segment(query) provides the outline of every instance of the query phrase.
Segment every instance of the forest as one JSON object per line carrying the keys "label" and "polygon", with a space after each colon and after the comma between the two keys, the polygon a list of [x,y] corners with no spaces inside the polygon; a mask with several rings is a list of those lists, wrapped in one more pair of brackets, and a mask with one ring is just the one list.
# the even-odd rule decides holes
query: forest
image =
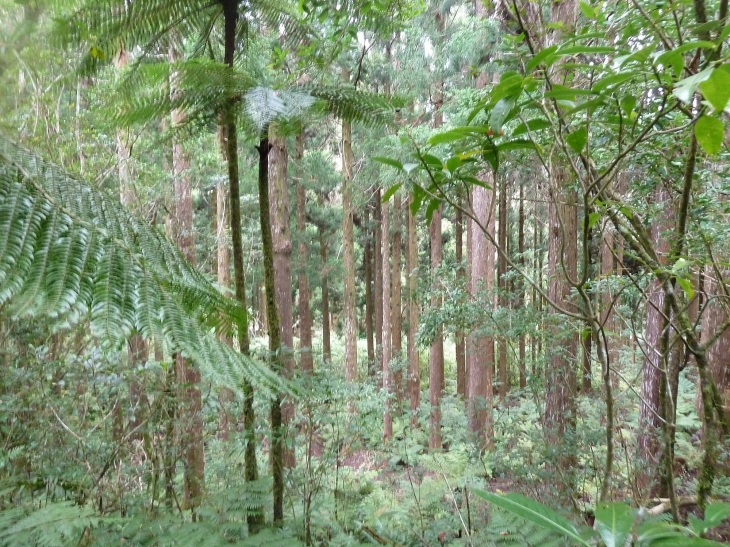
{"label": "forest", "polygon": [[5,546],[568,546],[708,546],[730,543],[730,166],[730,26],[726,0],[0,0],[0,235],[0,547]]}

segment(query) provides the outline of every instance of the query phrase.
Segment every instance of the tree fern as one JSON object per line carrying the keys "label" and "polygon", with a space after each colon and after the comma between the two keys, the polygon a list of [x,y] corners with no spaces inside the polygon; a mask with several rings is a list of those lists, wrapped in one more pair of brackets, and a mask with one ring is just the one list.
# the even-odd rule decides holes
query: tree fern
{"label": "tree fern", "polygon": [[233,389],[238,389],[246,378],[258,387],[277,391],[285,388],[279,378],[264,365],[239,354],[215,336],[214,328],[229,328],[242,322],[246,311],[234,301],[224,297],[188,263],[172,243],[154,227],[132,215],[117,201],[93,186],[76,179],[0,135],[0,303],[10,315],[53,318],[60,323],[88,319],[92,334],[106,344],[117,347],[135,332],[166,344],[169,350],[181,352],[195,361],[210,378]]}
{"label": "tree fern", "polygon": [[23,507],[0,511],[0,546],[17,547],[27,546],[40,547],[62,547],[79,545],[83,534],[89,529],[96,527],[103,523],[109,523],[115,519],[100,518],[88,507],[79,506],[72,502],[62,502],[49,504],[34,510]]}

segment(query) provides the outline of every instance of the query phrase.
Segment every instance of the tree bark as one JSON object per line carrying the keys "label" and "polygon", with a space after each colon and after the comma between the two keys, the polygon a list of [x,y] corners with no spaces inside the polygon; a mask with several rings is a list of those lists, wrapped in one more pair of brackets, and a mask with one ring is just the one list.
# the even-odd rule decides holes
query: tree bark
{"label": "tree bark", "polygon": [[352,181],[354,160],[351,145],[351,123],[343,120],[342,126],[343,160],[343,255],[344,277],[344,300],[343,304],[345,319],[345,374],[347,382],[354,382],[357,378],[357,327],[356,304],[356,280],[354,248],[354,230],[352,196]]}
{"label": "tree bark", "polygon": [[[524,198],[524,180],[520,177],[519,190],[518,234],[518,249],[519,257],[518,262],[521,270],[525,272],[525,236],[524,229],[525,221]],[[519,387],[523,390],[526,386],[526,354],[525,333],[521,332],[518,339],[519,349]],[[516,306],[518,310],[523,310],[525,305],[525,282],[523,278],[518,279],[518,292]]]}
{"label": "tree bark", "polygon": [[401,271],[402,238],[401,219],[402,215],[401,202],[401,197],[397,192],[393,199],[393,209],[392,213],[393,227],[392,261],[391,318],[392,335],[391,352],[392,360],[396,360],[397,366],[391,376],[392,386],[396,401],[396,411],[400,416],[403,400],[403,376],[401,370],[402,336],[402,323],[401,300],[402,294]]}
{"label": "tree bark", "polygon": [[[184,467],[184,484],[183,507],[193,509],[199,506],[203,495],[205,466],[203,437],[202,402],[199,388],[200,380],[200,372],[186,359],[178,354],[176,358],[176,372],[178,384],[183,387],[183,403],[180,407],[180,428]],[[182,144],[178,139],[173,139],[173,161],[172,165],[175,202],[175,232],[178,246],[190,264],[196,264],[193,218],[193,209],[189,168],[189,157]],[[182,124],[186,118],[185,112],[179,109],[174,109],[171,116],[173,128]],[[171,47],[170,52],[170,60],[175,63],[180,57],[179,53]],[[171,95],[177,93],[171,80]]]}
{"label": "tree bark", "polygon": [[[299,236],[298,251],[299,265],[298,280],[299,298],[300,368],[302,372],[312,374],[314,369],[312,347],[312,319],[310,305],[310,295],[309,280],[307,272],[308,256],[308,246],[306,238],[306,190],[302,176],[300,175],[297,182],[296,192],[297,196],[297,229]],[[300,132],[297,137],[296,150],[296,157],[300,171],[304,152],[304,133]]]}
{"label": "tree bark", "polygon": [[418,414],[420,406],[420,367],[419,352],[416,343],[416,337],[418,330],[419,317],[418,286],[418,244],[416,218],[409,208],[407,212],[408,224],[408,263],[407,267],[408,273],[409,330],[408,335],[408,386],[410,405],[410,424],[412,428],[418,427]]}
{"label": "tree bark", "polygon": [[[389,397],[392,395],[392,387],[390,365],[392,356],[391,301],[390,256],[390,245],[389,241],[390,225],[389,203],[385,201],[382,205],[382,254],[383,300],[382,351],[382,362],[383,388]],[[384,429],[383,438],[385,442],[392,438],[392,425],[391,404],[389,400],[385,405],[384,418]]]}
{"label": "tree bark", "polygon": [[[292,247],[288,182],[288,154],[286,138],[277,134],[275,128],[271,127],[269,133],[269,176],[270,210],[274,267],[274,280],[276,295],[276,306],[279,314],[281,345],[279,358],[284,376],[290,379],[293,375],[295,361],[293,353],[293,312],[291,263]],[[282,417],[284,442],[283,464],[285,468],[293,468],[295,464],[295,455],[292,449],[287,447],[286,437],[290,425],[294,417],[295,409],[292,400],[288,399],[282,403]]]}
{"label": "tree bark", "polygon": [[[493,423],[492,418],[494,347],[494,339],[476,330],[470,334],[468,341],[469,349],[468,354],[466,388],[470,430],[476,437],[479,445],[482,449],[493,444]],[[494,289],[494,246],[476,222],[471,220],[471,274],[470,291],[473,299],[490,307],[493,300],[492,294]],[[493,235],[495,226],[494,203],[494,195],[485,188],[480,186],[473,189],[473,212],[477,221]],[[485,183],[493,185],[493,177],[490,171],[485,177]]]}
{"label": "tree bark", "polygon": [[[270,362],[273,369],[281,372],[282,364],[279,358],[281,347],[281,336],[280,323],[276,301],[273,240],[270,213],[268,172],[270,144],[267,138],[262,138],[258,146],[259,156],[259,172],[258,181],[260,224],[264,264],[264,279],[266,298],[266,306],[269,341]],[[282,397],[277,394],[273,398],[270,404],[270,417],[272,430],[270,460],[273,478],[273,517],[275,525],[280,526],[283,521],[283,505],[284,483],[283,478],[284,456],[282,412]]]}
{"label": "tree bark", "polygon": [[[457,329],[455,337],[455,352],[457,384],[457,394],[466,399],[466,356],[464,331],[461,329]],[[465,270],[463,262],[463,214],[460,208],[457,207],[455,217],[455,256],[457,264],[457,270],[456,274],[458,279],[464,282],[465,278]],[[463,205],[460,197],[459,204]]]}
{"label": "tree bark", "polygon": [[374,203],[374,243],[373,247],[374,279],[375,344],[375,359],[374,368],[377,370],[382,370],[382,349],[383,339],[382,335],[383,323],[383,282],[384,278],[382,268],[382,243],[383,239],[382,230],[382,214],[381,193],[380,188],[377,188],[373,197]]}
{"label": "tree bark", "polygon": [[373,254],[373,240],[371,236],[372,231],[370,215],[370,204],[368,203],[365,209],[365,219],[364,223],[365,229],[364,256],[365,278],[365,324],[367,345],[368,363],[368,373],[371,377],[376,374],[375,363],[374,310],[373,279],[374,275]]}
{"label": "tree bark", "polygon": [[[229,200],[230,228],[234,267],[234,280],[236,300],[246,309],[245,272],[243,258],[242,229],[240,199],[240,183],[238,159],[237,129],[235,108],[237,100],[232,98],[227,101],[223,115],[225,126],[226,154],[229,188],[228,196]],[[244,397],[243,406],[243,420],[245,440],[244,457],[244,477],[247,483],[258,479],[258,467],[256,454],[255,416],[253,404],[253,387],[249,381],[244,380],[242,387]],[[224,62],[232,70],[234,61],[236,28],[238,20],[238,11],[236,0],[228,0],[224,5],[225,43]],[[248,315],[241,324],[237,325],[239,349],[243,355],[248,355],[250,351]],[[263,513],[250,513],[246,519],[250,532],[263,525]],[[221,258],[225,263],[227,252],[219,254],[218,272],[220,277],[222,271],[229,272],[228,265],[221,265]],[[218,211],[225,210],[225,204],[218,202]],[[218,197],[219,201],[226,193],[219,191]]]}
{"label": "tree bark", "polygon": [[[499,254],[498,261],[497,281],[498,285],[498,297],[499,307],[503,309],[508,308],[508,289],[505,277],[507,270],[507,261],[504,253],[507,253],[507,243],[508,239],[507,232],[507,185],[506,176],[500,176],[499,193],[498,243],[503,252]],[[504,335],[498,336],[498,361],[499,383],[498,392],[501,399],[505,400],[508,389],[507,352],[507,341]]]}
{"label": "tree bark", "polygon": [[324,225],[319,226],[320,257],[322,264],[321,282],[322,302],[321,308],[322,316],[322,356],[324,362],[331,362],[331,334],[330,321],[329,298],[329,278],[328,255],[328,243],[327,236]]}

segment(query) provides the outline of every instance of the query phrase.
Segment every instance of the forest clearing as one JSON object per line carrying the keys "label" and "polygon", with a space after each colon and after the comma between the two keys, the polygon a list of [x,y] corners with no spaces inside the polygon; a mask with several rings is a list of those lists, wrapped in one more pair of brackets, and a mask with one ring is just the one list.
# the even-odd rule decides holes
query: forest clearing
{"label": "forest clearing", "polygon": [[730,24],[727,0],[298,0],[0,0],[0,269],[0,546],[422,546],[708,546],[730,543],[730,165]]}

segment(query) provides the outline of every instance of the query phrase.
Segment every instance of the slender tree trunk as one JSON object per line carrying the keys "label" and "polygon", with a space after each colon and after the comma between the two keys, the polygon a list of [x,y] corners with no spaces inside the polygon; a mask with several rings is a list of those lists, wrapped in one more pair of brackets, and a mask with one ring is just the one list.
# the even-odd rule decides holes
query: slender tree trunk
{"label": "slender tree trunk", "polygon": [[322,265],[321,281],[322,303],[321,307],[322,317],[322,354],[323,361],[327,362],[331,361],[331,332],[330,325],[329,292],[328,241],[324,225],[319,225],[320,254]]}
{"label": "slender tree trunk", "polygon": [[[347,382],[354,382],[357,378],[357,327],[356,304],[356,281],[354,243],[353,194],[352,186],[354,159],[352,148],[352,129],[351,122],[342,120],[342,148],[343,182],[342,194],[343,206],[343,255],[344,277],[344,294],[343,303],[345,318],[345,374]],[[345,82],[349,82],[350,78],[349,70],[344,69],[343,78]]]}
{"label": "slender tree trunk", "polygon": [[[308,246],[306,236],[306,191],[301,174],[298,178],[296,191],[297,197],[297,229],[299,237],[298,249],[299,265],[298,280],[299,298],[300,368],[305,373],[312,373],[314,369],[312,347],[312,319],[310,307],[310,296],[309,281],[307,272],[308,256]],[[296,156],[298,168],[301,172],[301,163],[304,153],[304,133],[300,132],[297,137],[296,150]]]}
{"label": "slender tree trunk", "polygon": [[[290,379],[293,375],[295,362],[293,351],[293,312],[291,263],[292,247],[288,181],[288,151],[285,137],[278,135],[273,127],[269,130],[269,180],[271,225],[274,259],[274,278],[277,310],[279,314],[281,337],[281,345],[279,358],[284,376]],[[295,407],[288,397],[282,405],[283,436],[288,435],[288,429],[294,417]],[[295,455],[284,437],[283,466],[292,469],[295,465]]]}
{"label": "slender tree trunk", "polygon": [[[645,500],[659,494],[660,481],[654,480],[657,472],[661,475],[659,467],[661,456],[661,421],[662,411],[660,403],[660,391],[665,368],[665,359],[662,353],[662,335],[669,319],[664,316],[665,308],[665,296],[661,283],[656,279],[649,285],[648,292],[644,354],[645,358],[642,370],[641,400],[637,441],[639,466],[638,470],[637,489]],[[670,248],[669,240],[662,236],[664,232],[672,227],[671,216],[667,215],[654,221],[651,230],[654,246],[658,254],[666,256]],[[655,191],[654,202],[660,204],[667,204],[664,211],[671,212],[668,192],[660,185]]]}
{"label": "slender tree trunk", "polygon": [[[507,216],[508,212],[507,205],[507,182],[506,178],[503,174],[499,179],[499,210],[498,243],[503,252],[499,254],[497,278],[498,286],[498,297],[499,307],[504,309],[508,307],[508,289],[505,277],[507,270],[507,262],[506,257],[503,253],[507,253],[507,244],[508,240],[507,229]],[[498,391],[500,397],[503,401],[507,394],[508,388],[507,353],[507,341],[505,335],[499,335],[498,340],[499,352],[498,356],[499,386]]]}
{"label": "slender tree trunk", "polygon": [[[181,437],[184,468],[184,486],[183,507],[193,509],[199,506],[203,495],[205,466],[203,436],[202,403],[200,389],[200,372],[186,359],[178,354],[176,358],[176,372],[179,385],[185,386],[181,411]],[[189,168],[189,158],[180,141],[176,139],[173,142],[173,173],[175,204],[175,229],[178,246],[190,264],[196,264],[193,218],[193,209]],[[175,109],[171,117],[173,127],[181,125],[185,121],[186,115],[181,109]],[[176,61],[181,57],[175,50],[170,49],[170,61]],[[176,92],[171,81],[171,95]]]}
{"label": "slender tree trunk", "polygon": [[408,207],[407,215],[408,221],[408,263],[407,267],[408,273],[409,330],[408,335],[408,386],[411,414],[410,423],[413,428],[418,427],[418,413],[420,406],[420,366],[419,353],[416,341],[419,320],[418,283],[418,245],[416,219]]}
{"label": "slender tree trunk", "polygon": [[[236,114],[236,99],[228,99],[223,116],[225,121],[226,153],[229,188],[229,206],[231,241],[233,253],[235,295],[238,302],[246,309],[245,273],[243,255],[240,191]],[[255,416],[253,404],[254,400],[253,388],[250,382],[244,380],[242,387],[244,397],[243,406],[243,421],[245,436],[244,463],[244,477],[247,482],[258,480],[258,466],[256,456]],[[224,5],[225,33],[225,45],[224,60],[227,66],[232,69],[234,61],[236,28],[238,19],[237,2],[233,0],[228,0]],[[247,315],[237,329],[239,348],[242,354],[249,355],[250,349]],[[246,518],[250,531],[254,530],[263,524],[263,513],[252,513]],[[221,264],[221,257],[225,263],[227,253],[219,254],[219,277],[222,270],[229,271],[228,266]],[[218,206],[219,210],[225,210],[225,206],[219,202]],[[226,194],[219,191],[219,200]]]}
{"label": "slender tree trunk", "polygon": [[[259,172],[258,181],[260,224],[264,264],[264,279],[266,298],[266,306],[269,341],[270,360],[273,369],[281,372],[282,366],[279,356],[282,344],[281,337],[280,323],[276,301],[273,240],[270,213],[268,172],[270,145],[267,138],[262,138],[258,146],[259,156]],[[270,406],[270,416],[272,432],[270,457],[273,479],[273,515],[274,523],[279,527],[283,521],[283,505],[284,483],[283,479],[284,457],[282,403],[282,398],[277,393],[272,400]]]}
{"label": "slender tree trunk", "polygon": [[372,229],[370,215],[370,203],[365,207],[365,220],[364,224],[365,228],[364,256],[365,276],[365,305],[366,303],[365,323],[368,358],[368,374],[372,377],[376,372],[375,366],[374,311],[373,278],[374,274],[373,255],[373,242],[371,236]]}
{"label": "slender tree trunk", "polygon": [[[431,344],[429,359],[429,383],[431,412],[430,417],[429,440],[429,449],[442,449],[441,424],[441,400],[444,387],[444,357],[443,334],[442,326],[438,326]],[[433,213],[429,229],[433,291],[431,306],[435,309],[441,305],[440,299],[437,295],[439,290],[435,272],[442,264],[442,207],[440,206]],[[443,123],[443,114],[441,110],[443,103],[443,79],[436,84],[432,100],[434,111],[433,125],[434,129],[439,129]],[[444,17],[439,8],[435,16],[437,31],[440,36],[444,32],[445,24]]]}
{"label": "slender tree trunk", "polygon": [[[457,329],[455,337],[455,352],[457,384],[457,394],[466,399],[466,363],[465,338],[463,330]],[[465,278],[465,270],[463,262],[463,214],[461,209],[457,208],[455,216],[455,250],[457,266],[457,278],[463,282]],[[462,205],[460,198],[459,204]]]}
{"label": "slender tree trunk", "polygon": [[[213,214],[214,231],[216,235],[217,250],[216,259],[213,264],[219,287],[227,294],[230,289],[231,282],[230,269],[230,240],[228,226],[230,222],[228,211],[228,191],[225,183],[222,178],[218,182],[211,198],[211,208],[214,209]],[[231,426],[231,419],[229,413],[230,403],[236,399],[232,390],[226,387],[221,387],[219,395],[220,410],[218,431],[219,437],[223,440],[228,440]],[[227,130],[226,112],[222,111],[218,128],[218,142],[223,159],[227,162]],[[229,345],[233,345],[231,335],[227,332],[220,332],[220,339]]]}
{"label": "slender tree trunk", "polygon": [[[385,201],[382,205],[382,265],[383,289],[383,327],[382,338],[383,388],[390,398],[392,394],[392,386],[390,364],[392,356],[391,301],[390,256],[390,245],[389,241],[390,225],[389,203]],[[389,441],[393,435],[392,426],[391,403],[387,401],[384,413],[384,430],[383,437],[384,441]]]}
{"label": "slender tree trunk", "polygon": [[[524,180],[520,176],[519,191],[518,233],[518,249],[519,257],[518,262],[521,270],[525,272],[525,236],[524,229],[525,221],[524,198]],[[519,387],[523,390],[526,386],[526,347],[525,334],[521,332],[518,339],[519,349]],[[525,305],[525,281],[521,278],[518,282],[517,309],[522,310]]]}
{"label": "slender tree trunk", "polygon": [[[493,445],[493,423],[492,419],[494,344],[494,339],[475,330],[469,337],[468,342],[469,346],[467,368],[467,402],[470,430],[478,440],[481,448]],[[491,302],[494,288],[494,248],[487,236],[474,221],[470,221],[472,234],[471,257],[471,296],[479,302]],[[473,194],[473,213],[480,224],[493,234],[495,221],[494,208],[494,194],[482,187],[475,187]],[[485,183],[493,185],[493,177],[490,171],[486,176]]]}
{"label": "slender tree trunk", "polygon": [[396,411],[400,416],[403,402],[403,377],[401,365],[402,341],[402,323],[401,300],[402,295],[401,272],[402,237],[401,220],[402,216],[401,197],[397,192],[393,199],[393,209],[392,213],[393,223],[392,268],[391,313],[392,341],[391,356],[398,364],[391,376],[393,390],[395,394],[397,404]]}
{"label": "slender tree trunk", "polygon": [[374,368],[377,370],[382,370],[382,348],[383,340],[382,336],[383,328],[383,282],[384,278],[382,268],[382,215],[381,192],[379,188],[377,188],[373,197],[374,203],[374,243],[373,247],[374,253],[373,261],[374,265],[374,300],[375,304],[374,308],[375,314],[375,361]]}

